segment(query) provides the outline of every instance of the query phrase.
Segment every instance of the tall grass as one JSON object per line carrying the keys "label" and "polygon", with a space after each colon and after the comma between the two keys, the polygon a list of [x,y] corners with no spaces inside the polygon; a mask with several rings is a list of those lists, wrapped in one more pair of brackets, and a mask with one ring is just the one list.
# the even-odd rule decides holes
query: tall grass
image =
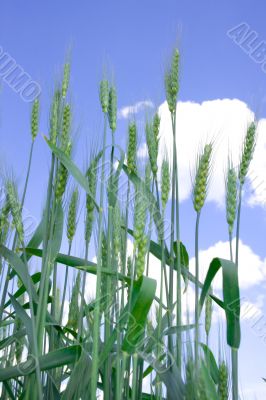
{"label": "tall grass", "polygon": [[[179,88],[179,52],[174,50],[169,69],[165,72],[165,91],[172,125],[173,155],[171,161],[166,153],[162,162],[158,159],[160,140],[160,116],[157,112],[145,125],[148,159],[144,169],[137,158],[138,126],[135,120],[129,120],[126,155],[116,136],[117,122],[117,89],[107,78],[101,81],[99,87],[99,105],[102,111],[103,127],[102,145],[98,152],[92,151],[88,169],[84,173],[76,164],[72,157],[73,140],[72,111],[69,100],[70,64],[64,66],[62,81],[56,86],[51,103],[49,133],[42,144],[52,150],[44,210],[40,223],[29,240],[24,240],[23,207],[27,192],[34,143],[39,130],[39,99],[32,106],[29,163],[21,198],[13,180],[3,180],[4,188],[0,206],[0,268],[2,285],[0,314],[1,388],[1,399],[97,399],[174,399],[198,400],[238,398],[238,372],[237,351],[240,345],[240,307],[238,277],[238,261],[242,190],[255,147],[256,135],[256,123],[248,127],[238,173],[230,162],[226,179],[226,218],[229,233],[230,255],[228,260],[215,258],[210,265],[204,281],[200,283],[199,230],[200,215],[206,201],[213,149],[213,143],[206,144],[196,159],[196,168],[192,191],[193,205],[196,213],[195,252],[196,265],[195,276],[188,271],[189,256],[182,239],[180,220],[178,157],[176,147],[176,124],[176,106]],[[226,339],[232,353],[232,370],[228,371],[227,360],[216,362],[214,353],[209,346],[213,307],[222,307],[226,317]],[[189,285],[195,292],[195,319],[186,323],[182,320],[183,310],[187,312],[182,293]],[[219,267],[223,270],[223,300],[213,295],[212,285]],[[206,343],[202,341],[201,315],[204,304]],[[73,252],[75,240],[85,252],[82,259]],[[236,259],[233,260],[232,241],[236,219]],[[30,266],[33,261],[39,260],[39,271],[33,274]],[[171,230],[167,236],[165,221],[170,214]],[[95,297],[88,300],[87,289],[94,289]],[[66,242],[68,250],[66,254],[60,252]],[[92,274],[96,280],[96,286],[92,287]],[[88,256],[95,253],[96,262]],[[158,275],[158,283],[152,276]],[[79,207],[84,203],[84,211]],[[156,265],[151,261],[156,257]]]}

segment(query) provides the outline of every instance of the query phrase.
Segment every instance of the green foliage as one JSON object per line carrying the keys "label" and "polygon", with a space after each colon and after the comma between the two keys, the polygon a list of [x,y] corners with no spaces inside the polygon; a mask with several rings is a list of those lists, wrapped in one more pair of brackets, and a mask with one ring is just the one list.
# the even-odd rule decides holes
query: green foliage
{"label": "green foliage", "polygon": [[[212,308],[214,303],[225,311],[227,342],[235,354],[240,345],[240,291],[238,279],[238,265],[232,261],[216,258],[212,260],[203,283],[199,281],[198,268],[194,276],[189,270],[189,255],[180,237],[179,201],[175,191],[178,184],[177,165],[170,168],[168,159],[158,162],[161,118],[157,112],[146,124],[145,129],[149,159],[142,166],[137,154],[138,134],[135,120],[128,122],[127,165],[124,164],[125,154],[120,145],[127,140],[116,141],[114,133],[117,129],[117,89],[105,79],[100,82],[99,95],[104,121],[104,143],[98,154],[93,155],[85,175],[72,157],[72,109],[67,101],[70,78],[70,62],[64,65],[62,84],[55,90],[50,110],[49,139],[44,137],[52,153],[45,209],[41,221],[26,245],[23,221],[23,205],[27,190],[28,172],[21,203],[13,180],[6,179],[4,196],[0,206],[0,271],[3,282],[0,305],[1,355],[0,381],[1,399],[13,398],[95,399],[98,394],[106,399],[205,400],[230,399],[229,372],[225,362],[218,364],[208,343],[198,341],[204,330],[208,339],[212,324]],[[238,175],[229,162],[226,179],[226,216],[230,235],[233,231],[236,215],[238,190],[244,183],[253,154],[256,140],[256,124],[252,123],[247,130]],[[193,205],[198,217],[206,201],[213,149],[211,142],[205,146],[197,161],[193,192]],[[166,98],[173,123],[172,131],[175,135],[175,114],[179,85],[179,52],[175,49],[170,66],[165,75]],[[205,307],[205,325],[198,319],[184,323],[177,315],[185,306],[179,293],[190,285],[198,289],[196,305],[199,312]],[[34,142],[39,129],[39,99],[32,104],[31,121],[31,135]],[[222,300],[213,295],[211,287],[220,267],[223,275]],[[143,378],[151,377],[151,394],[143,391]],[[79,198],[85,210],[84,222],[78,215]],[[173,231],[167,236],[164,229],[169,216]],[[171,185],[173,191],[171,212],[168,216],[168,204]],[[78,186],[70,191],[68,181],[70,176]],[[60,278],[66,270],[63,294],[59,290],[62,286]],[[233,365],[232,372],[234,394],[236,371]],[[66,241],[69,245],[67,254],[61,253]],[[65,208],[64,194],[71,192]],[[90,300],[88,295],[96,286],[96,293]],[[109,156],[110,164],[106,175],[105,164]],[[78,246],[71,246],[76,234]],[[151,278],[152,274],[162,277],[157,281]],[[69,303],[68,316],[63,315]],[[133,253],[129,244],[133,237]],[[198,351],[191,351],[196,342]],[[30,273],[32,265],[38,270]],[[174,290],[176,282],[180,289]],[[194,334],[198,328],[201,335]],[[160,294],[156,295],[157,286]]]}

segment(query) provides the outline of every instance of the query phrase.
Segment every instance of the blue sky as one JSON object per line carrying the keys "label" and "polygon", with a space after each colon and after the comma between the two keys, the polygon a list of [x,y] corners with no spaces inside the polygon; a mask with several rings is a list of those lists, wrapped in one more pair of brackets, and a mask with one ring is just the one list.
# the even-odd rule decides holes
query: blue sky
{"label": "blue sky", "polygon": [[[90,141],[99,142],[102,123],[98,97],[98,85],[105,67],[118,88],[118,108],[134,104],[139,101],[151,99],[157,107],[164,102],[163,75],[173,47],[177,45],[181,52],[180,101],[201,103],[208,100],[225,99],[238,99],[244,102],[262,118],[266,117],[266,75],[257,63],[227,35],[228,30],[242,23],[247,23],[261,41],[266,40],[265,12],[266,8],[264,0],[206,1],[177,0],[99,1],[56,1],[48,0],[44,2],[29,0],[25,2],[16,1],[3,3],[1,7],[0,46],[14,58],[41,86],[41,133],[47,133],[48,121],[47,109],[55,82],[59,77],[66,54],[71,49],[72,70],[71,87],[71,99],[74,110],[74,125],[78,141],[75,151],[75,158],[80,166],[85,166]],[[26,103],[2,81],[0,95],[0,164],[7,171],[13,169],[19,183],[23,182],[28,150],[30,143],[29,125],[30,105]],[[253,399],[252,393],[257,390],[257,399],[265,399],[266,389],[260,381],[261,376],[266,376],[266,368],[262,366],[266,348],[248,326],[244,326],[244,341],[240,356],[244,366],[241,371],[243,384],[250,392],[247,398]],[[42,207],[49,162],[49,151],[40,135],[36,142],[29,192],[32,196],[27,198],[26,207],[38,220]],[[266,256],[265,243],[265,210],[259,205],[251,207],[245,202],[243,211],[241,239],[262,259]],[[201,248],[206,249],[221,240],[227,241],[223,210],[213,201],[202,214]],[[189,198],[182,206],[183,240],[193,256],[193,242],[194,216]],[[126,139],[126,122],[120,119],[117,134],[119,143],[124,144]],[[252,298],[264,293],[265,283],[246,291]],[[250,353],[254,354],[254,368],[249,368]]]}

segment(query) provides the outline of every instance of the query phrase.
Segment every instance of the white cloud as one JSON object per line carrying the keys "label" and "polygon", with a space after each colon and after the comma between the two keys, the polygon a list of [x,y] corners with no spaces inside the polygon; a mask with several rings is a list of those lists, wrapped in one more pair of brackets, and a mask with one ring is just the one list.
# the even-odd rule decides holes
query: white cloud
{"label": "white cloud", "polygon": [[122,119],[126,119],[127,118],[131,115],[133,114],[133,115],[138,113],[146,108],[153,108],[154,106],[153,102],[150,100],[144,100],[137,102],[133,105],[125,106],[118,110],[118,118]]}
{"label": "white cloud", "polygon": [[146,142],[142,143],[139,147],[137,151],[137,157],[140,159],[147,159],[148,155],[148,148]]}
{"label": "white cloud", "polygon": [[[177,102],[177,123],[176,130],[180,188],[180,200],[183,201],[189,198],[191,191],[191,175],[193,175],[196,156],[198,152],[207,141],[214,141],[215,146],[213,168],[213,178],[210,185],[208,197],[208,201],[213,201],[222,206],[224,202],[224,173],[227,163],[229,150],[236,167],[239,163],[243,140],[245,135],[247,126],[254,118],[254,114],[245,103],[237,99],[216,99],[218,100],[205,101],[200,104],[191,102]],[[266,137],[264,133],[266,130],[266,119],[261,119],[258,125],[258,144],[254,156],[254,160],[251,165],[252,181],[256,178],[256,182],[251,182],[251,186],[254,190],[257,183],[263,183],[266,172],[266,159],[265,155],[266,147]],[[166,101],[159,108],[159,113],[161,117],[161,125],[160,134],[161,138],[160,151],[161,155],[166,147],[171,160],[173,147],[170,115]],[[261,187],[255,191],[248,203],[255,204],[261,204],[266,201],[266,186],[263,194]]]}

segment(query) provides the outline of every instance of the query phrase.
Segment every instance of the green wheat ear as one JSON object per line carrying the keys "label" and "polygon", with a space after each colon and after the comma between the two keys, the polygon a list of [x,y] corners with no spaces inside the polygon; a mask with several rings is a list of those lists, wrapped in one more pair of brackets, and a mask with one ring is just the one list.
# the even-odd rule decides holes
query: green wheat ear
{"label": "green wheat ear", "polygon": [[156,112],[153,119],[153,134],[155,142],[155,146],[157,155],[158,156],[159,143],[159,139],[160,123],[160,117],[158,113]]}
{"label": "green wheat ear", "polygon": [[111,131],[114,133],[116,129],[117,121],[117,98],[116,89],[113,85],[109,90],[108,108],[108,112],[109,124]]}
{"label": "green wheat ear", "polygon": [[149,160],[146,162],[145,169],[145,184],[146,188],[150,189],[152,175],[151,174],[152,170],[151,172],[151,166]]}
{"label": "green wheat ear", "polygon": [[31,114],[31,131],[32,141],[34,141],[38,133],[39,127],[39,107],[40,109],[39,99],[35,99],[33,103]]}
{"label": "green wheat ear", "polygon": [[9,204],[10,209],[13,220],[14,225],[16,229],[20,243],[23,244],[24,242],[24,229],[22,219],[22,211],[20,202],[18,196],[17,189],[15,186],[14,182],[13,182],[9,180],[6,184],[6,188],[7,200]]}
{"label": "green wheat ear", "polygon": [[226,183],[226,215],[227,223],[229,228],[229,232],[232,233],[236,216],[237,202],[237,174],[235,170],[232,166],[230,162],[229,163],[227,172]]}
{"label": "green wheat ear", "polygon": [[81,277],[80,272],[78,272],[72,292],[71,297],[69,308],[69,310],[68,321],[67,326],[75,331],[79,330],[78,329],[79,317],[79,297],[81,282]]}
{"label": "green wheat ear", "polygon": [[[212,304],[212,299],[209,294],[208,296],[206,297],[205,304],[205,330],[207,338],[208,338],[210,332],[212,319],[212,313],[213,309]],[[212,292],[211,288],[209,293],[210,295]],[[208,342],[208,339],[207,340]]]}
{"label": "green wheat ear", "polygon": [[162,207],[164,211],[169,198],[170,188],[170,172],[169,163],[167,159],[164,159],[162,163],[161,176],[161,197]]}
{"label": "green wheat ear", "polygon": [[136,124],[134,121],[129,124],[128,129],[128,138],[127,157],[127,163],[128,169],[130,173],[136,173],[137,171],[136,161],[137,143],[137,129]]}
{"label": "green wheat ear", "polygon": [[[71,156],[72,144],[70,136],[71,124],[71,108],[69,104],[66,104],[63,109],[63,113],[62,130],[60,138],[60,149],[66,154],[64,155]],[[64,165],[60,163],[57,171],[56,182],[56,188],[55,193],[57,201],[60,201],[62,198],[66,189],[67,182],[68,178],[68,171]]]}
{"label": "green wheat ear", "polygon": [[107,80],[102,80],[100,83],[100,101],[103,113],[107,113],[108,112],[109,96],[109,84]]}
{"label": "green wheat ear", "polygon": [[145,127],[146,141],[148,149],[149,160],[150,162],[152,172],[155,178],[158,170],[157,160],[158,156],[158,142],[157,127],[155,127],[154,122],[155,121],[151,122],[153,123],[147,122]]}
{"label": "green wheat ear", "polygon": [[140,187],[136,187],[135,195],[134,218],[134,247],[136,251],[136,261],[135,266],[136,270],[136,274],[138,278],[142,276],[144,272],[145,264],[145,258],[147,250],[147,237],[145,233],[145,227],[147,222],[147,218],[148,204],[145,195]]}
{"label": "green wheat ear", "polygon": [[228,400],[228,369],[226,364],[224,361],[220,364],[219,369],[219,379],[218,386],[219,400]]}
{"label": "green wheat ear", "polygon": [[117,260],[121,247],[121,227],[122,221],[120,209],[118,201],[116,201],[113,211],[113,238],[114,254]]}
{"label": "green wheat ear", "polygon": [[212,152],[212,144],[205,145],[203,153],[199,156],[196,169],[196,174],[193,189],[193,202],[194,208],[196,212],[200,212],[205,202],[207,194],[207,189],[210,172],[210,167]]}
{"label": "green wheat ear", "polygon": [[257,132],[257,124],[253,121],[248,127],[244,142],[241,159],[239,170],[239,180],[241,185],[243,185],[248,172],[248,169],[251,161],[253,157],[253,154],[255,149]]}
{"label": "green wheat ear", "polygon": [[185,400],[190,400],[195,398],[195,386],[194,382],[195,382],[194,368],[194,364],[192,360],[190,359],[189,359],[186,364],[186,376],[185,395]]}
{"label": "green wheat ear", "polygon": [[9,219],[10,209],[10,205],[7,198],[6,198],[2,208],[0,211],[0,242],[4,244],[8,236],[9,226],[10,228]]}
{"label": "green wheat ear", "polygon": [[[87,195],[86,198],[86,211],[85,232],[85,238],[86,242],[90,242],[93,226],[94,218],[94,214],[95,204],[91,196]],[[90,192],[94,199],[96,198],[97,184],[98,161],[98,158],[93,158],[89,167],[86,174],[89,186]]]}
{"label": "green wheat ear", "polygon": [[69,85],[70,77],[70,63],[66,63],[64,66],[63,80],[62,83],[62,98],[64,99],[66,97]]}
{"label": "green wheat ear", "polygon": [[68,211],[67,222],[67,237],[70,243],[72,242],[76,231],[77,223],[77,213],[79,198],[79,193],[77,188],[73,190],[71,195],[70,200]]}
{"label": "green wheat ear", "polygon": [[60,102],[61,94],[59,90],[56,90],[54,94],[50,112],[50,130],[49,134],[51,142],[54,144],[56,144],[58,136],[58,130],[59,116]]}
{"label": "green wheat ear", "polygon": [[165,87],[166,97],[168,105],[169,110],[171,114],[175,112],[176,108],[177,97],[179,89],[179,52],[176,48],[173,53],[171,66],[167,72],[165,74]]}
{"label": "green wheat ear", "polygon": [[60,141],[61,141],[61,148],[64,152],[66,149],[70,139],[71,119],[72,118],[71,107],[69,104],[66,104],[63,109],[63,113],[62,130]]}

